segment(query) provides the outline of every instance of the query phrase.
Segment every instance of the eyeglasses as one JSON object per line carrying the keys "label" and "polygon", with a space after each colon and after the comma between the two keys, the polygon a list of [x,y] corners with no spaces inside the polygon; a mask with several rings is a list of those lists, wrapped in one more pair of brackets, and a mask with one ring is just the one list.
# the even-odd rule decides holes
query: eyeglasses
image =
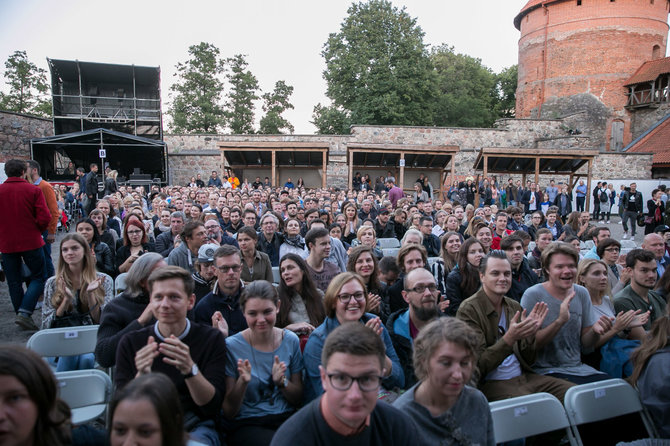
{"label": "eyeglasses", "polygon": [[127,234],[130,235],[137,235],[142,234],[142,231],[140,230],[134,230],[130,231],[127,231]]}
{"label": "eyeglasses", "polygon": [[609,252],[620,252],[620,248],[614,247],[610,248],[605,248],[604,251]]}
{"label": "eyeglasses", "polygon": [[373,375],[366,375],[355,377],[342,373],[329,373],[327,375],[333,388],[340,391],[346,391],[350,389],[354,381],[358,382],[359,389],[364,392],[368,392],[377,391],[383,378],[381,376]]}
{"label": "eyeglasses", "polygon": [[431,293],[433,293],[437,290],[437,286],[434,284],[430,284],[428,285],[418,285],[413,288],[407,289],[406,290],[407,292],[411,291],[415,292],[419,294],[423,294],[427,288]]}
{"label": "eyeglasses", "polygon": [[242,266],[240,265],[225,265],[221,266],[216,266],[216,267],[220,272],[225,273],[229,271],[238,272],[240,271]]}
{"label": "eyeglasses", "polygon": [[365,301],[365,296],[364,292],[355,292],[357,293],[348,294],[344,293],[337,296],[338,300],[342,303],[346,303],[350,302],[351,298],[359,302]]}

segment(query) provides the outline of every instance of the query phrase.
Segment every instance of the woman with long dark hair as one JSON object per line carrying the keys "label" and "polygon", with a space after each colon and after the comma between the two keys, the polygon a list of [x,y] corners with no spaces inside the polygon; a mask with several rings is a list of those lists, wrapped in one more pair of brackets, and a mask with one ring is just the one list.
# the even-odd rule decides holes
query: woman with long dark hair
{"label": "woman with long dark hair", "polygon": [[667,374],[670,369],[670,304],[666,309],[666,314],[654,322],[650,331],[638,349],[633,352],[631,359],[634,366],[633,373],[630,378],[630,382],[637,387],[643,404],[649,413],[662,438],[670,438],[670,381]]}
{"label": "woman with long dark hair", "polygon": [[462,235],[454,230],[444,233],[440,240],[441,245],[440,256],[436,261],[431,264],[431,272],[435,278],[439,290],[442,295],[446,295],[446,280],[451,271],[456,267],[458,254],[461,246],[464,240]]}
{"label": "woman with long dark hair", "polygon": [[187,441],[187,435],[184,430],[184,414],[176,387],[170,378],[163,374],[157,373],[150,373],[136,378],[114,395],[109,407],[109,412],[111,416],[110,439],[110,446],[125,446],[129,444],[147,446],[185,446]]}
{"label": "woman with long dark hair", "polygon": [[307,265],[302,257],[293,253],[288,253],[281,258],[279,266],[280,270],[279,297],[281,303],[277,319],[276,327],[285,328],[294,332],[300,336],[308,336],[316,327],[322,323],[325,317],[325,312],[323,304],[323,293],[315,285],[308,270]]}
{"label": "woman with long dark hair", "polygon": [[451,316],[455,316],[461,302],[474,294],[478,290],[481,285],[479,274],[479,266],[482,259],[485,255],[484,245],[477,239],[472,237],[464,241],[459,250],[457,266],[447,275],[446,288],[446,300],[450,301],[449,305],[446,310],[446,313]]}
{"label": "woman with long dark hair", "polygon": [[0,394],[9,401],[14,415],[10,417],[6,414],[7,408],[2,409],[5,413],[2,418],[0,439],[3,445],[65,446],[71,444],[71,434],[70,411],[67,405],[58,398],[58,384],[48,364],[35,353],[19,345],[5,344],[0,346]]}
{"label": "woman with long dark hair", "polygon": [[102,242],[96,225],[92,219],[87,218],[77,222],[76,231],[78,234],[82,235],[93,251],[95,255],[96,262],[95,266],[98,271],[114,277],[116,269],[115,264],[114,257],[110,248],[105,242]]}

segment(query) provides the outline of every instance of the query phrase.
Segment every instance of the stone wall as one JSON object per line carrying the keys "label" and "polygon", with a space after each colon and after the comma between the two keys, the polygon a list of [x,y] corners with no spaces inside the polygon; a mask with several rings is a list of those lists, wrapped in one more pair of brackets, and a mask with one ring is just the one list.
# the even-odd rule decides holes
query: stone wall
{"label": "stone wall", "polygon": [[670,113],[670,104],[664,103],[656,108],[651,108],[653,107],[635,109],[633,113],[631,113],[631,126],[633,139],[637,138],[651,127]]}
{"label": "stone wall", "polygon": [[4,111],[0,111],[0,163],[14,158],[25,159],[30,159],[30,139],[35,138],[53,136],[53,127],[52,120],[28,115],[15,113]]}

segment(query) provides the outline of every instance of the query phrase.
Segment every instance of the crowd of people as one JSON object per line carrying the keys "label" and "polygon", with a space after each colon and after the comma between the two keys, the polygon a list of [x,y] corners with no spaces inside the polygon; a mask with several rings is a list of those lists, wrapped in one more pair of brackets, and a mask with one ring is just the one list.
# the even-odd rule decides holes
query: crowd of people
{"label": "crowd of people", "polygon": [[[551,181],[546,187],[510,180],[503,189],[494,178],[452,184],[443,200],[422,174],[407,196],[391,175],[372,184],[368,175],[356,175],[353,190],[306,188],[301,179],[273,189],[267,180],[241,181],[231,171],[202,180],[199,174],[184,186],[137,188],[116,184],[113,173],[99,194],[95,164],[70,188],[53,187],[39,176],[39,164],[12,159],[4,165],[8,180],[0,186],[0,208],[9,211],[0,222],[0,252],[19,328],[37,330],[32,316],[41,298],[41,329],[99,324],[95,354],[53,359],[58,371],[114,366],[115,395],[110,405],[109,434],[99,433],[101,443],[121,444],[140,435],[152,439],[143,444],[184,444],[189,438],[204,444],[434,444],[495,444],[488,402],[543,391],[562,399],[570,386],[617,377],[631,377],[662,435],[670,438],[670,386],[665,378],[669,357],[670,227],[666,226],[666,189],[655,190],[646,207],[634,183],[617,193],[605,183],[592,193],[597,212],[584,211],[584,182],[576,186],[576,210],[568,186]],[[12,421],[33,439],[50,438],[49,444],[70,444],[86,434],[90,445],[97,433],[68,426],[69,412],[49,390],[55,378],[25,349],[4,346],[0,348],[0,395],[21,395],[34,416]],[[618,199],[624,230],[633,237],[639,220],[646,232],[641,246],[621,255],[621,243],[611,237],[609,226],[613,201]],[[50,248],[66,208],[78,221],[60,242],[58,260],[51,266]],[[394,238],[399,246],[390,256],[382,241]],[[120,276],[126,286],[115,296],[114,283]],[[0,425],[8,419],[0,409]]]}

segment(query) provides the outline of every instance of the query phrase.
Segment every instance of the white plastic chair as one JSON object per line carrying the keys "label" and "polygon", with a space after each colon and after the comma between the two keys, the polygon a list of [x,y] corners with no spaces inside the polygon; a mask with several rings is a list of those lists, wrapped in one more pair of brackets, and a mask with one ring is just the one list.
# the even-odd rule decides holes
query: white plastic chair
{"label": "white plastic chair", "polygon": [[655,427],[644,410],[637,391],[625,381],[620,378],[585,384],[572,387],[566,392],[564,400],[568,418],[573,428],[573,434],[581,444],[581,439],[577,427],[583,424],[595,422],[633,413],[639,413],[647,432],[652,439],[658,437]]}
{"label": "white plastic chair", "polygon": [[280,283],[280,278],[281,278],[280,274],[280,270],[278,266],[274,266],[276,267],[272,267],[273,281],[273,283],[278,284]]}
{"label": "white plastic chair", "polygon": [[41,330],[33,334],[27,342],[26,347],[43,357],[64,356],[73,356],[94,352],[97,340],[98,325],[86,325],[88,326],[53,328]]}
{"label": "white plastic chair", "polygon": [[94,369],[84,370],[61,372],[55,373],[59,388],[59,395],[61,399],[67,403],[71,410],[72,414],[72,423],[76,425],[88,422],[96,419],[104,415],[112,392],[112,382],[110,377],[105,372]]}
{"label": "white plastic chair", "polygon": [[637,248],[637,243],[633,240],[628,239],[624,239],[619,241],[621,245],[622,250],[624,249],[628,249],[628,251],[632,250]]}
{"label": "white plastic chair", "polygon": [[399,248],[384,248],[386,249],[382,249],[383,256],[397,257],[397,254],[399,250]]}
{"label": "white plastic chair", "polygon": [[528,247],[528,251],[531,252],[535,249],[536,245],[536,242],[532,241],[530,241]]}
{"label": "white plastic chair", "polygon": [[440,257],[428,257],[427,259],[428,267],[432,267],[432,265],[436,262],[442,258]]}
{"label": "white plastic chair", "polygon": [[589,240],[585,241],[586,248],[590,250],[595,246],[595,242],[594,244],[593,240]]}
{"label": "white plastic chair", "polygon": [[378,245],[381,249],[396,248],[400,248],[400,241],[396,238],[381,238],[376,241],[378,241]]}
{"label": "white plastic chair", "polygon": [[563,429],[571,445],[575,446],[579,444],[574,437],[570,428],[570,424],[563,406],[557,398],[550,394],[542,392],[489,403],[493,420],[494,434],[496,443],[501,443]]}
{"label": "white plastic chair", "polygon": [[120,273],[116,278],[114,282],[114,284],[115,294],[119,294],[126,290],[126,285],[125,280],[126,278],[128,273]]}

